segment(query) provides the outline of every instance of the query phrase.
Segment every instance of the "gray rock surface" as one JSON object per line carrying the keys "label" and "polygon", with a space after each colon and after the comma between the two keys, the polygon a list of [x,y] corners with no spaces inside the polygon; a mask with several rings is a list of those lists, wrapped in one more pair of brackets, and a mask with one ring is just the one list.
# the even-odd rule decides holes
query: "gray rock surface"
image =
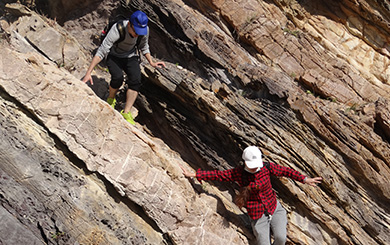
{"label": "gray rock surface", "polygon": [[[274,179],[273,184],[281,201],[288,211],[288,244],[388,244],[390,220],[388,179],[390,175],[389,126],[389,46],[386,42],[389,31],[388,9],[383,1],[255,1],[119,1],[106,0],[96,5],[66,5],[70,18],[60,15],[61,0],[51,6],[53,20],[35,14],[0,22],[2,31],[0,70],[2,137],[0,201],[10,226],[26,229],[26,233],[44,242],[55,243],[59,240],[65,243],[101,242],[167,244],[252,244],[253,237],[248,225],[248,218],[231,201],[237,189],[235,185],[214,182],[204,183],[186,179],[181,175],[180,165],[186,168],[225,169],[239,165],[242,148],[251,144],[259,146],[268,160],[294,168],[310,176],[322,176],[325,182],[315,189],[286,179]],[[134,7],[142,8],[151,17],[151,51],[167,62],[167,69],[154,69],[144,64],[142,72],[144,84],[136,103],[138,113],[136,127],[130,125],[104,101],[109,79],[104,69],[95,69],[95,86],[89,87],[79,81],[95,48],[92,35],[98,33],[110,13],[125,12]],[[50,32],[52,41],[38,36]],[[61,20],[61,26],[53,21],[55,15]],[[47,47],[55,38],[59,42]],[[21,193],[14,200],[12,193]]]}
{"label": "gray rock surface", "polygon": [[[238,228],[233,224],[226,227],[224,218],[216,214],[215,201],[210,197],[199,198],[192,190],[191,186],[181,174],[179,164],[186,165],[181,159],[179,155],[171,150],[159,140],[149,136],[139,129],[128,124],[119,113],[115,111],[106,103],[98,98],[89,87],[78,80],[68,73],[59,69],[37,53],[22,54],[12,51],[9,47],[3,46],[7,65],[0,75],[2,88],[12,97],[27,108],[48,131],[58,137],[59,141],[79,159],[85,163],[88,171],[95,172],[102,176],[114,186],[120,195],[124,196],[142,208],[163,233],[167,233],[175,243],[183,243],[192,239],[200,242],[205,241],[211,241],[223,228],[229,235],[213,239],[219,243],[243,243],[246,239],[241,233],[232,232]],[[104,231],[96,237],[94,231],[90,231],[86,239],[108,239]],[[69,232],[73,224],[64,222],[60,231]],[[83,242],[79,234],[84,232],[77,230],[69,236]],[[72,203],[60,208],[65,208],[67,213],[76,205]],[[200,236],[195,238],[187,229],[191,229]],[[14,70],[12,64],[18,64],[20,69]],[[74,103],[76,98],[84,98],[78,103]],[[63,170],[55,173],[66,176]],[[71,187],[68,182],[69,189],[74,192],[76,187]],[[80,210],[88,213],[87,206]],[[131,237],[124,234],[124,240]],[[55,229],[55,225],[51,224],[51,229]],[[185,197],[180,193],[188,193]],[[44,69],[45,75],[41,76]]]}
{"label": "gray rock surface", "polygon": [[155,231],[153,222],[147,224],[139,207],[129,200],[120,197],[110,183],[99,175],[88,171],[83,163],[79,160],[53,135],[42,126],[35,116],[23,108],[12,98],[2,93],[0,104],[1,111],[0,118],[1,127],[0,156],[1,167],[0,174],[0,201],[1,205],[0,214],[1,219],[0,240],[2,244],[165,244],[161,234]]}

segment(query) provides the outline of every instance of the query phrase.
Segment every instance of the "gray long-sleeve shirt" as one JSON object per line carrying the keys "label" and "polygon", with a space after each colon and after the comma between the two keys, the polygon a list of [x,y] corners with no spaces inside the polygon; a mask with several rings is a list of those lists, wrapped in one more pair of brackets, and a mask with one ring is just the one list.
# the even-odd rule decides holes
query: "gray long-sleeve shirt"
{"label": "gray long-sleeve shirt", "polygon": [[[123,58],[129,58],[133,56],[137,55],[136,46],[137,41],[137,37],[132,38],[127,29],[127,25],[129,21],[127,19],[123,22],[126,29],[125,34],[125,38],[121,43],[115,44],[116,41],[119,40],[120,36],[119,32],[117,28],[117,23],[115,23],[109,31],[107,35],[98,49],[96,55],[102,59],[106,58],[108,54],[118,57]],[[150,53],[148,42],[149,34],[149,27],[148,30],[147,35],[139,37],[141,39],[139,43],[139,48],[142,54]]]}

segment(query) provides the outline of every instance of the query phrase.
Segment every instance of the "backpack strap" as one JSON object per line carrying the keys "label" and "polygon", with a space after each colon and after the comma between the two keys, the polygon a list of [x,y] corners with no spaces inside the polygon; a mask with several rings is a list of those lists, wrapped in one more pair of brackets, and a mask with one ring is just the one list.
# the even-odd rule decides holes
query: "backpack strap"
{"label": "backpack strap", "polygon": [[245,187],[249,185],[250,184],[249,179],[249,174],[251,173],[249,173],[245,170],[245,166],[243,166],[242,169],[242,186]]}
{"label": "backpack strap", "polygon": [[138,36],[137,39],[136,43],[136,47],[138,54],[138,60],[140,64],[142,60],[141,54],[141,50],[139,44],[140,46],[141,38],[143,36]]}
{"label": "backpack strap", "polygon": [[268,162],[263,162],[265,167],[270,171],[271,171],[270,163]]}
{"label": "backpack strap", "polygon": [[124,20],[126,20],[126,18],[124,16],[120,15],[121,16],[117,16],[114,20],[111,21],[105,26],[100,35],[100,42],[101,44],[115,23],[116,25],[120,36],[119,39],[113,44],[117,44],[125,39],[126,33],[126,27],[124,24]]}
{"label": "backpack strap", "polygon": [[140,54],[140,50],[139,46],[141,41],[141,37],[143,36],[139,36],[137,37],[136,46],[139,52],[139,56]]}
{"label": "backpack strap", "polygon": [[124,25],[124,21],[122,20],[123,21],[118,21],[116,26],[118,31],[120,35],[120,37],[116,42],[116,43],[120,43],[121,42],[125,39],[126,31],[126,26]]}

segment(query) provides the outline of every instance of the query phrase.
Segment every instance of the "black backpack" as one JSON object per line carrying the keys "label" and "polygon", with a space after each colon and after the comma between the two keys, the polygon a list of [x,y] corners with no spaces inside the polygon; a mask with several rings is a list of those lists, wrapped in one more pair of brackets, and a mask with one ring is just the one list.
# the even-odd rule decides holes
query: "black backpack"
{"label": "black backpack", "polygon": [[125,39],[126,31],[126,26],[124,25],[124,21],[128,18],[124,17],[126,16],[120,15],[116,17],[105,26],[100,35],[100,43],[102,43],[104,39],[107,35],[110,30],[115,23],[117,23],[117,25],[116,26],[120,35],[120,37],[114,44],[120,43],[121,42]]}
{"label": "black backpack", "polygon": [[[124,21],[129,19],[122,15],[119,15],[117,16],[105,26],[100,35],[100,44],[101,44],[114,24],[117,23],[117,25],[116,26],[120,35],[120,38],[113,44],[115,45],[121,42],[125,39],[126,33],[126,26],[124,25]],[[137,38],[136,47],[140,58],[140,53],[139,45],[141,40],[141,36],[138,36]]]}

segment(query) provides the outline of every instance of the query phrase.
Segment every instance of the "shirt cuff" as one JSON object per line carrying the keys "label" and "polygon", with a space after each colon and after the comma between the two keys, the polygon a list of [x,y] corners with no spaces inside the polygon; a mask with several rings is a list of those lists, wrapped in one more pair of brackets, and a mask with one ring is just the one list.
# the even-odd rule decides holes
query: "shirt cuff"
{"label": "shirt cuff", "polygon": [[195,177],[200,183],[202,181],[201,176],[201,171],[200,173],[201,169],[200,168],[196,171],[196,176]]}

